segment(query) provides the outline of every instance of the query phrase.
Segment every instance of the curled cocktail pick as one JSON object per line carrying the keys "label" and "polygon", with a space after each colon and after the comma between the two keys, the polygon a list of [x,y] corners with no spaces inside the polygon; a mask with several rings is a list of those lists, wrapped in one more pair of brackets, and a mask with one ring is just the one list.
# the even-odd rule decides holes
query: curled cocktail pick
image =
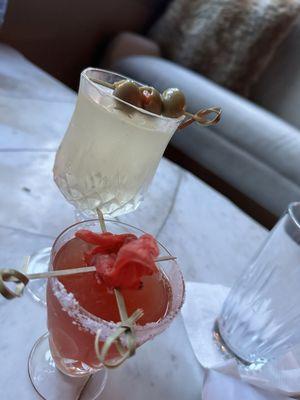
{"label": "curled cocktail pick", "polygon": [[[106,340],[103,344],[100,352],[99,344],[101,333],[101,329],[98,330],[96,335],[94,344],[97,357],[102,364],[108,368],[115,368],[119,366],[127,359],[134,355],[137,345],[136,338],[134,332],[134,323],[143,316],[143,310],[139,309],[135,310],[132,315],[128,317],[125,301],[121,292],[115,288],[114,292],[116,299],[121,321],[120,325]],[[114,344],[120,356],[118,359],[106,360],[110,349]],[[99,208],[97,208],[97,212],[100,225],[102,232],[107,232],[104,219],[103,214]],[[127,347],[124,346],[121,341],[121,337],[124,333],[126,337]]]}
{"label": "curled cocktail pick", "polygon": [[[102,347],[100,352],[99,345],[100,337],[101,333],[101,329],[99,329],[96,335],[95,342],[95,348],[96,354],[99,360],[102,364],[108,368],[115,368],[121,365],[125,360],[134,355],[137,346],[136,339],[134,332],[134,326],[135,322],[143,316],[143,311],[140,309],[135,310],[132,315],[128,317],[125,304],[124,299],[122,295],[119,290],[115,289],[114,291],[117,301],[119,311],[121,318],[121,323],[119,327],[107,338]],[[112,345],[116,345],[115,346],[121,356],[117,359],[106,361],[107,356]],[[127,342],[127,347],[124,346],[121,341],[121,336],[125,334]]]}
{"label": "curled cocktail pick", "polygon": [[[185,120],[179,125],[179,129],[183,129],[185,128],[194,122],[198,122],[202,125],[207,126],[215,125],[220,121],[221,117],[221,109],[217,107],[210,107],[212,108],[203,109],[194,114],[188,113],[190,112],[185,112],[185,115],[189,117]],[[208,117],[211,115],[211,118]]]}
{"label": "curled cocktail pick", "polygon": [[[21,297],[25,288],[29,281],[29,279],[26,275],[19,271],[12,269],[6,268],[8,269],[0,269],[0,292],[5,298],[9,300],[17,297]],[[29,257],[26,257],[24,263],[23,270],[26,272],[29,261]],[[15,284],[15,290],[13,290],[4,283],[6,282],[11,282]]]}
{"label": "curled cocktail pick", "polygon": [[[96,272],[96,266],[83,266],[83,267],[63,269],[61,270],[42,272],[44,273],[25,274],[18,270],[14,269],[0,269],[0,294],[4,296],[6,299],[10,300],[17,297],[21,297],[27,284],[28,284],[29,280],[38,279],[47,279],[53,277],[65,276],[79,274],[83,273]],[[172,260],[176,260],[176,257],[170,256],[163,256],[155,259],[155,262],[160,262]],[[10,289],[4,282],[11,282],[15,284],[15,290]]]}

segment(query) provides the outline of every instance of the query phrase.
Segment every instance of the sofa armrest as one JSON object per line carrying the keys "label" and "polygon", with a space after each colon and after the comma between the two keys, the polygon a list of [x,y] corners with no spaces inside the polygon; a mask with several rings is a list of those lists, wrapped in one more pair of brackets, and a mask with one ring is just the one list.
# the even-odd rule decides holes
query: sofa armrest
{"label": "sofa armrest", "polygon": [[153,85],[161,90],[168,87],[178,87],[185,93],[187,100],[187,110],[196,111],[203,107],[220,106],[224,112],[221,122],[216,126],[207,128],[195,123],[185,130],[177,132],[172,139],[172,144],[203,166],[210,170],[221,178],[275,215],[280,215],[289,202],[300,199],[300,132],[295,128],[274,115],[255,105],[249,101],[221,87],[207,79],[187,69],[166,60],[154,57],[137,56],[124,59],[117,62],[114,66],[115,70],[147,84]]}
{"label": "sofa armrest", "polygon": [[112,41],[109,44],[101,60],[101,64],[106,68],[111,68],[111,66],[117,63],[121,59],[131,56],[143,55],[159,57],[160,55],[160,49],[157,43],[150,39],[136,33],[132,32],[121,32],[120,34],[116,35]]}

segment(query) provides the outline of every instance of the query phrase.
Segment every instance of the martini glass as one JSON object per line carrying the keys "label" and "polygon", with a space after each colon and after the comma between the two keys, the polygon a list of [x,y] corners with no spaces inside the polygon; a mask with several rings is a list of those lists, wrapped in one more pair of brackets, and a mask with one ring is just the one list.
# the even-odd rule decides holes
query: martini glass
{"label": "martini glass", "polygon": [[[110,321],[119,321],[118,316],[114,315],[115,299],[106,292],[99,295],[100,287],[95,290],[102,306],[98,306],[94,309],[107,317],[100,317],[87,308],[92,297],[97,295],[92,294],[93,286],[97,286],[95,273],[87,273],[62,278],[49,278],[47,286],[47,302],[48,328],[49,332],[41,337],[34,346],[29,357],[28,367],[30,379],[36,390],[43,399],[50,400],[57,400],[63,396],[64,400],[92,400],[97,399],[104,387],[106,379],[106,371],[97,358],[94,345],[97,332],[101,329],[99,340],[101,345],[120,325],[116,322]],[[144,316],[136,323],[134,331],[138,347],[162,332],[167,328],[178,313],[184,300],[184,281],[178,264],[173,259],[157,264],[159,271],[159,277],[144,277],[142,290],[122,290],[129,314],[137,304],[143,308]],[[79,267],[82,262],[82,254],[76,241],[75,234],[79,229],[86,229],[99,232],[99,221],[94,219],[77,223],[64,230],[55,241],[51,251],[50,269],[67,268],[64,264],[72,261],[74,267],[77,261]],[[139,236],[145,233],[139,229],[124,223],[110,220],[106,220],[107,229],[114,233],[133,233]],[[160,256],[172,256],[162,244],[158,243]],[[113,352],[108,354],[110,359],[116,356]]]}
{"label": "martini glass", "polygon": [[[119,99],[113,95],[113,90],[96,82],[103,81],[113,83],[128,78],[112,72],[94,68],[88,68],[81,73],[80,86],[75,110],[66,133],[57,152],[54,168],[54,180],[65,197],[75,208],[81,219],[93,216],[97,208],[106,216],[115,217],[135,210],[139,205],[150,184],[167,145],[176,130],[185,117],[175,118],[169,118],[154,114],[125,102]],[[32,255],[28,268],[28,273],[45,272],[48,268],[50,257],[50,247]],[[46,303],[45,293],[45,284],[43,280],[38,280],[28,285],[28,289],[35,300]]]}

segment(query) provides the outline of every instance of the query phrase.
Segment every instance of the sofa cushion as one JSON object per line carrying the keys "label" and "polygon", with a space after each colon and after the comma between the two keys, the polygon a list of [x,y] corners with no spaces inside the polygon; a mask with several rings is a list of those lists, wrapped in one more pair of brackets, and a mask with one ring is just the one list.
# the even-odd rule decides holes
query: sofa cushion
{"label": "sofa cushion", "polygon": [[276,0],[266,0],[262,1],[252,0],[245,1],[237,0],[186,0],[173,0],[164,14],[151,30],[150,35],[160,44],[164,56],[196,71],[216,82],[239,93],[247,94],[250,86],[256,81],[271,59],[278,45],[289,31],[292,24],[300,13],[300,0]]}
{"label": "sofa cushion", "polygon": [[272,61],[259,80],[253,87],[251,93],[251,99],[268,110],[274,113],[295,126],[300,130],[300,54],[299,50],[300,36],[300,19],[299,19],[290,33],[283,42],[277,51]]}

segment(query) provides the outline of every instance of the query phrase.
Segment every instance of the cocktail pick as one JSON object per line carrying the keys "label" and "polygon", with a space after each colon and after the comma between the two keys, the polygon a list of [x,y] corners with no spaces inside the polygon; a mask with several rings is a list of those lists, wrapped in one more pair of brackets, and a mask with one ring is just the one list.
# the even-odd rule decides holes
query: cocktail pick
{"label": "cocktail pick", "polygon": [[107,232],[107,231],[104,218],[103,214],[99,208],[96,209],[100,225],[102,232],[102,233]]}
{"label": "cocktail pick", "polygon": [[[65,276],[91,272],[96,272],[96,267],[94,266],[84,266],[82,267],[65,269],[53,271],[49,271],[41,273],[27,274],[26,276],[29,280],[40,279],[45,279],[53,277]],[[160,256],[162,257],[158,257],[153,261],[158,262],[162,262],[166,261],[175,260],[177,259],[177,257],[171,256]]]}
{"label": "cocktail pick", "polygon": [[[125,304],[124,299],[121,293],[116,289],[114,291],[117,300],[118,306],[119,311],[121,315],[121,323],[119,327],[109,336],[103,344],[101,351],[100,352],[99,344],[101,332],[101,329],[98,330],[96,336],[94,344],[95,346],[95,351],[98,358],[101,363],[108,368],[115,368],[119,366],[127,359],[134,355],[137,346],[136,342],[136,338],[134,334],[134,326],[135,322],[143,316],[143,311],[140,309],[135,310],[132,315],[128,317]],[[112,345],[114,344],[120,355],[118,359],[114,359],[110,361],[106,361],[107,356]],[[126,333],[127,339],[127,347],[124,346],[121,341],[121,336]]]}
{"label": "cocktail pick", "polygon": [[[215,125],[219,122],[221,118],[222,112],[221,108],[217,107],[211,107],[209,108],[205,108],[200,110],[193,114],[187,111],[183,111],[183,116],[184,114],[187,118],[179,125],[178,129],[181,130],[185,128],[194,122],[197,122],[202,125],[206,126],[210,126]],[[119,82],[109,83],[111,82],[104,81],[97,78],[90,79],[96,84],[100,84],[111,89],[116,89]]]}
{"label": "cocktail pick", "polygon": [[[4,296],[6,299],[10,300],[17,297],[21,297],[26,286],[30,280],[39,279],[47,279],[53,277],[66,276],[84,273],[96,272],[96,266],[84,266],[82,267],[65,269],[40,273],[26,274],[18,270],[10,268],[0,269],[0,294]],[[176,257],[170,256],[163,256],[155,259],[155,262],[162,262],[176,259]],[[15,290],[13,290],[6,285],[5,282],[13,282],[15,285]],[[29,257],[26,257],[23,270],[26,271],[26,266],[28,263]]]}
{"label": "cocktail pick", "polygon": [[[114,291],[121,320],[121,324],[106,340],[103,344],[100,352],[99,343],[101,333],[101,329],[98,330],[96,335],[94,344],[97,357],[102,364],[108,368],[115,368],[119,366],[127,359],[134,355],[137,345],[134,329],[135,322],[143,316],[143,310],[139,309],[135,310],[129,318],[128,315],[124,298],[122,294],[118,289],[114,289]],[[120,355],[119,359],[106,360],[109,351],[114,344]],[[105,221],[102,213],[100,209],[97,209],[100,225],[103,232],[106,231]],[[126,341],[127,348],[122,344],[121,337],[125,333],[127,341]]]}
{"label": "cocktail pick", "polygon": [[[189,118],[185,120],[180,124],[178,129],[183,129],[185,128],[194,122],[198,122],[202,125],[207,126],[215,125],[220,121],[222,112],[220,108],[218,107],[213,107],[209,108],[200,110],[194,114],[185,111],[185,115],[189,117]],[[213,117],[209,118],[207,118],[211,115]]]}
{"label": "cocktail pick", "polygon": [[[29,278],[23,273],[14,269],[0,269],[0,292],[5,298],[9,300],[17,297],[21,297],[25,288],[29,281]],[[29,257],[25,257],[23,268],[26,272],[29,261]],[[7,286],[4,282],[13,282],[15,285],[15,290],[13,290]]]}

